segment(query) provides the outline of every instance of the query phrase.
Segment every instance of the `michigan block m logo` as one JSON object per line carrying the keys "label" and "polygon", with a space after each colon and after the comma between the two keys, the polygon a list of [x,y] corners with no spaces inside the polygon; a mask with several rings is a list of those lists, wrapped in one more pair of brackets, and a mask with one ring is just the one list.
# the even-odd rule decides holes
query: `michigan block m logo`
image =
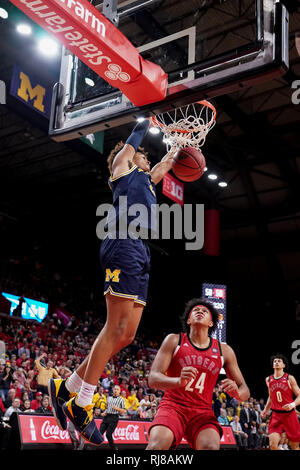
{"label": "michigan block m logo", "polygon": [[38,110],[43,113],[45,112],[44,99],[46,93],[46,89],[42,86],[38,84],[33,88],[29,77],[25,73],[21,71],[19,77],[20,81],[20,85],[18,89],[17,94],[21,99],[28,103],[30,101],[32,102],[32,106]]}
{"label": "michigan block m logo", "polygon": [[111,280],[113,281],[111,282],[119,282],[119,277],[121,270],[119,269],[115,269],[112,273],[110,269],[106,269],[106,277],[105,281],[107,282]]}

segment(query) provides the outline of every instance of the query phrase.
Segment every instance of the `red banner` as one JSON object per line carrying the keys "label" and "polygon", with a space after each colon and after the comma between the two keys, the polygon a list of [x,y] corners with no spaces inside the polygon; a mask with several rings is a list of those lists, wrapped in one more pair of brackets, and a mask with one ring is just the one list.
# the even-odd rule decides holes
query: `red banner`
{"label": "red banner", "polygon": [[119,88],[135,106],[141,106],[164,99],[167,91],[167,74],[157,65],[145,60],[140,56],[138,51],[118,29],[87,0],[25,0],[12,0],[10,1],[46,31],[51,34],[83,62],[114,87]]}
{"label": "red banner", "polygon": [[162,191],[164,195],[165,195],[177,203],[183,206],[184,202],[184,184],[178,180],[168,173],[164,176],[163,181],[163,186]]}
{"label": "red banner", "polygon": [[[57,425],[54,416],[46,416],[26,414],[19,414],[21,442],[24,444],[71,444],[70,437],[68,431],[61,431]],[[148,439],[148,431],[152,422],[140,421],[119,420],[118,426],[114,432],[113,436],[115,444],[142,444],[147,445]],[[236,445],[235,439],[232,430],[230,426],[223,426],[223,435],[221,441],[221,445]],[[102,419],[96,419],[97,426],[100,427]],[[184,438],[180,444],[188,444]],[[104,435],[105,445],[107,442],[106,435]]]}

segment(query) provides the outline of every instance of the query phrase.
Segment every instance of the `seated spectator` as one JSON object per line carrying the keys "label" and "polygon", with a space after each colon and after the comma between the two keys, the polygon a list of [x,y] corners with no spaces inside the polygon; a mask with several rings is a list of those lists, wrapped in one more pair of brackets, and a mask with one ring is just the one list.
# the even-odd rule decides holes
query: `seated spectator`
{"label": "seated spectator", "polygon": [[30,386],[28,390],[28,387],[26,387],[26,390],[29,391],[29,389],[34,395],[37,391],[37,383],[35,378],[35,374],[34,370],[29,370],[27,374],[27,378],[25,382],[25,385],[27,380]]}
{"label": "seated spectator", "polygon": [[243,431],[239,422],[239,418],[236,414],[230,424],[231,427],[233,431],[237,444],[239,448],[245,448],[247,447],[247,443],[248,435],[244,432]]}
{"label": "seated spectator", "polygon": [[13,379],[11,369],[10,367],[4,364],[0,364],[0,397],[3,401],[7,400],[8,396],[8,392],[10,388],[10,385]]}
{"label": "seated spectator", "polygon": [[58,373],[60,377],[64,379],[68,377],[72,374],[72,371],[68,368],[62,365],[58,367]]}
{"label": "seated spectator", "polygon": [[22,404],[21,407],[22,412],[30,413],[34,413],[36,411],[32,409],[31,405],[31,401],[29,399],[25,399],[23,402],[23,406]]}
{"label": "seated spectator", "polygon": [[233,420],[234,414],[234,409],[230,407],[226,409],[227,413],[227,418],[229,423]]}
{"label": "seated spectator", "polygon": [[105,411],[107,402],[107,396],[104,392],[104,391],[103,387],[98,385],[97,388],[97,390],[93,397],[93,403],[95,407],[95,408],[99,408],[101,411]]}
{"label": "seated spectator", "polygon": [[136,394],[134,389],[132,389],[129,396],[128,396],[127,400],[129,404],[129,406],[127,409],[127,414],[132,417],[134,417],[138,416],[138,412],[137,411],[139,407],[139,401],[136,396]]}
{"label": "seated spectator", "polygon": [[94,407],[93,410],[93,414],[94,418],[101,418],[102,412],[102,410],[100,408],[96,407]]}
{"label": "seated spectator", "polygon": [[150,409],[147,410],[146,414],[146,418],[154,419],[155,415],[156,416],[158,405],[157,407],[157,402],[155,401],[154,403],[152,400],[151,404]]}
{"label": "seated spectator", "polygon": [[42,397],[41,406],[35,410],[36,413],[51,414],[50,404],[49,397],[46,395],[45,395]]}
{"label": "seated spectator", "polygon": [[21,412],[20,404],[20,400],[19,398],[15,398],[13,401],[12,405],[5,411],[4,418],[10,418],[13,412]]}
{"label": "seated spectator", "polygon": [[20,353],[18,359],[16,360],[16,364],[19,368],[22,367],[22,364],[27,361],[28,357],[26,353],[27,352],[25,352],[20,355]]}
{"label": "seated spectator", "polygon": [[[125,391],[125,394],[126,398],[129,396],[128,383],[127,379],[123,378],[121,380],[121,384],[120,386],[121,392],[124,391]],[[123,394],[122,396],[124,396]]]}
{"label": "seated spectator", "polygon": [[138,400],[141,401],[144,397],[145,393],[144,395],[144,389],[141,387],[140,387],[137,392],[136,395]]}
{"label": "seated spectator", "polygon": [[22,394],[24,390],[22,384],[18,381],[20,380],[16,379],[11,383],[11,388],[13,388],[14,389],[16,393],[16,397],[20,399],[21,399]]}
{"label": "seated spectator", "polygon": [[145,395],[143,399],[140,402],[139,408],[137,409],[137,413],[140,418],[146,418],[147,416],[147,412],[151,407],[151,403],[149,400],[149,396],[147,395]]}
{"label": "seated spectator", "polygon": [[16,390],[12,388],[8,391],[8,396],[4,403],[4,405],[6,409],[12,406],[13,401],[16,397]]}
{"label": "seated spectator", "polygon": [[114,381],[110,379],[110,375],[108,376],[103,378],[102,382],[101,383],[102,387],[105,389],[111,390],[114,385]]}
{"label": "seated spectator", "polygon": [[220,416],[218,418],[218,422],[222,425],[229,425],[229,422],[226,414],[226,410],[223,408],[221,408],[220,411]]}
{"label": "seated spectator", "polygon": [[38,392],[36,393],[36,397],[35,399],[31,401],[31,406],[33,410],[37,410],[41,405],[43,395],[42,392]]}
{"label": "seated spectator", "polygon": [[25,400],[30,400],[31,403],[31,400],[27,391],[25,391],[22,393],[21,400],[21,404],[22,406]]}

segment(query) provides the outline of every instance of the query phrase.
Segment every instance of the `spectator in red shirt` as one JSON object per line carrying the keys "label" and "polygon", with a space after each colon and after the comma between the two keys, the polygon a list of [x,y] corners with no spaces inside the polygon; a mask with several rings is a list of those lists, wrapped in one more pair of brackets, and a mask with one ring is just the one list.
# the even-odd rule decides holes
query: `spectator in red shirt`
{"label": "spectator in red shirt", "polygon": [[120,390],[121,388],[121,394],[124,391],[126,394],[126,399],[129,395],[128,384],[127,379],[124,379],[124,377],[121,381]]}
{"label": "spectator in red shirt", "polygon": [[16,394],[15,393],[15,398],[17,398],[21,399],[21,396],[23,391],[23,387],[21,383],[20,383],[18,379],[15,379],[11,384],[11,388],[13,388],[15,390]]}
{"label": "spectator in red shirt", "polygon": [[41,392],[37,392],[36,394],[36,398],[31,402],[31,407],[33,410],[37,410],[37,409],[42,406],[41,405],[43,394]]}

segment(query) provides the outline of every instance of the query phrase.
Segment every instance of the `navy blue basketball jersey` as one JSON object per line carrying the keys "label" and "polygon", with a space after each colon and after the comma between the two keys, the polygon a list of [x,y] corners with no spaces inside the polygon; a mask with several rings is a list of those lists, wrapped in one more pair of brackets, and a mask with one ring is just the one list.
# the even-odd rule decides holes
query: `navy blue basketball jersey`
{"label": "navy blue basketball jersey", "polygon": [[113,194],[113,206],[108,215],[107,219],[108,229],[120,234],[130,229],[131,224],[140,229],[142,233],[146,233],[146,239],[149,235],[149,231],[155,232],[157,228],[156,213],[156,199],[155,186],[151,178],[150,174],[145,172],[135,165],[130,169],[115,177],[110,177],[108,182]]}

